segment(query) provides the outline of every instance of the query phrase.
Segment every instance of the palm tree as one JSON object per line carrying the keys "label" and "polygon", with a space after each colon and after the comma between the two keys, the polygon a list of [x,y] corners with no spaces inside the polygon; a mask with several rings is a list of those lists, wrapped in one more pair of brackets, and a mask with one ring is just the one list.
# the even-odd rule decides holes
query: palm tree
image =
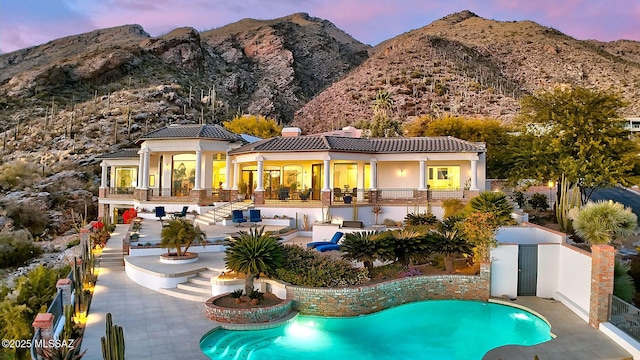
{"label": "palm tree", "polygon": [[391,96],[387,91],[383,90],[379,90],[377,93],[375,98],[372,104],[374,113],[379,114],[384,114],[386,118],[386,111],[391,110],[394,103],[394,101]]}
{"label": "palm tree", "polygon": [[505,225],[513,225],[517,222],[510,216],[513,211],[513,207],[509,202],[505,194],[501,192],[484,191],[479,194],[479,196],[472,198],[469,203],[470,209],[474,212],[487,212],[493,214],[498,226]]}
{"label": "palm tree", "polygon": [[441,222],[438,231],[434,231],[429,234],[431,238],[430,249],[433,252],[440,253],[445,256],[445,267],[447,273],[454,273],[454,268],[453,255],[458,254],[465,254],[469,255],[473,254],[472,245],[467,242],[462,236],[462,232],[458,230],[457,225],[460,222],[464,220],[464,218],[460,216],[451,216]]}
{"label": "palm tree", "polygon": [[362,262],[368,272],[368,276],[372,277],[373,265],[374,261],[388,258],[392,252],[389,242],[384,238],[378,238],[376,231],[364,231],[366,232],[347,233],[339,249],[344,252],[343,258]]}
{"label": "palm tree", "polygon": [[276,237],[268,233],[264,233],[264,227],[257,229],[252,229],[248,232],[244,231],[240,231],[232,237],[231,243],[225,251],[225,263],[228,268],[236,272],[245,274],[245,295],[250,294],[254,288],[254,279],[259,277],[262,273],[268,276],[275,274],[276,269],[281,265],[284,259],[284,254],[281,246]]}
{"label": "palm tree", "polygon": [[610,200],[608,201],[590,202],[580,209],[574,208],[569,211],[569,216],[573,221],[573,227],[576,234],[590,244],[607,244],[612,243],[615,245],[618,238],[631,235],[637,226],[637,216],[632,212],[630,208],[626,208],[621,204]]}
{"label": "palm tree", "polygon": [[193,223],[188,220],[181,218],[177,218],[169,220],[167,226],[163,227],[161,234],[161,242],[160,244],[162,248],[175,249],[177,256],[182,256],[187,253],[189,247],[193,244],[204,245],[206,241],[206,234],[198,225],[194,226]]}

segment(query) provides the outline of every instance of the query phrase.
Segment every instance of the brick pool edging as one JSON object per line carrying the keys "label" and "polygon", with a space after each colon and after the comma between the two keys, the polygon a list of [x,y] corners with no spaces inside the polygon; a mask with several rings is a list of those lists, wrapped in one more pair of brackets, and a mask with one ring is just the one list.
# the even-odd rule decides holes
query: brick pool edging
{"label": "brick pool edging", "polygon": [[283,319],[293,311],[292,306],[292,300],[288,299],[279,304],[268,307],[246,309],[238,308],[231,308],[221,307],[213,304],[216,300],[222,297],[228,296],[228,294],[222,294],[208,299],[205,303],[205,314],[210,319],[221,323],[248,324],[269,323],[278,320]]}
{"label": "brick pool edging", "polygon": [[482,263],[479,275],[438,275],[416,276],[393,280],[377,284],[356,287],[338,288],[310,288],[290,285],[286,285],[287,299],[293,300],[293,306],[301,315],[308,315],[342,317],[349,317],[372,313],[407,303],[435,299],[453,299],[487,301],[490,296],[490,263]]}

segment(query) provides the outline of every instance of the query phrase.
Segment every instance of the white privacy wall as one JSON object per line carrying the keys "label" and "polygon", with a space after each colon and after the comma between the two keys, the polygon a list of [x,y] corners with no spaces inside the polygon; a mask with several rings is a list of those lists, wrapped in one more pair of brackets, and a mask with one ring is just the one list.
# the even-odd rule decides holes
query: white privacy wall
{"label": "white privacy wall", "polygon": [[499,242],[499,246],[491,251],[492,267],[491,296],[504,296],[515,298],[517,294],[518,262],[518,244],[538,244],[538,268],[536,296],[559,300],[587,322],[589,310],[591,285],[591,254],[565,244],[563,234],[532,225],[525,224],[525,226],[504,227],[499,230],[496,236]]}

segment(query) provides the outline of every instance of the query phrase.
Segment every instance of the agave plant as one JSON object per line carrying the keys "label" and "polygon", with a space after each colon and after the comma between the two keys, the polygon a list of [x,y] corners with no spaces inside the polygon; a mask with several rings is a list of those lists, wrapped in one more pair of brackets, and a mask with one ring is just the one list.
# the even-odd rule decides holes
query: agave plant
{"label": "agave plant", "polygon": [[376,237],[377,233],[374,231],[364,231],[366,232],[347,233],[339,249],[344,252],[343,258],[362,262],[367,270],[369,278],[371,277],[374,261],[388,258],[392,252],[391,244],[384,238]]}
{"label": "agave plant", "polygon": [[192,244],[204,245],[206,240],[206,235],[200,227],[185,219],[181,218],[177,218],[169,220],[167,226],[163,227],[161,234],[161,247],[169,249],[175,249],[177,257],[184,255]]}
{"label": "agave plant", "polygon": [[252,229],[248,232],[244,231],[239,232],[233,236],[229,246],[225,251],[225,265],[231,270],[245,274],[245,294],[250,295],[254,288],[254,280],[262,274],[269,276],[275,274],[276,270],[282,263],[284,259],[284,253],[276,237],[268,233],[264,233],[264,227]]}

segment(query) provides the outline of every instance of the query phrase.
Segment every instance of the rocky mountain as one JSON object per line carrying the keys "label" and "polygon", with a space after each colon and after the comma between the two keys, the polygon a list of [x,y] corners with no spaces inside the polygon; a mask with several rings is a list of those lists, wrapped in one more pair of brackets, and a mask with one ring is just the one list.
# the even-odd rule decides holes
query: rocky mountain
{"label": "rocky mountain", "polygon": [[72,163],[82,164],[94,155],[126,146],[143,132],[169,123],[218,122],[232,118],[235,114],[252,113],[275,118],[284,123],[292,122],[293,113],[316,95],[367,59],[370,46],[360,43],[327,21],[301,13],[273,20],[262,21],[249,19],[201,33],[191,28],[179,28],[159,37],[150,37],[140,25],[126,25],[58,39],[43,45],[0,55],[0,134],[5,161],[20,158],[43,165]]}
{"label": "rocky mountain", "polygon": [[373,117],[372,102],[378,90],[386,90],[394,101],[394,116],[403,122],[416,117],[428,115],[438,116],[444,114],[498,118],[508,123],[519,111],[518,100],[522,95],[563,83],[618,92],[629,102],[624,115],[640,115],[640,42],[623,40],[606,43],[594,41],[579,41],[556,30],[529,21],[507,22],[484,19],[468,11],[450,15],[419,29],[411,31],[384,42],[371,49],[372,56],[347,76],[324,91],[308,103],[295,114],[294,124],[309,132],[318,132],[353,124],[362,119],[369,120]]}

